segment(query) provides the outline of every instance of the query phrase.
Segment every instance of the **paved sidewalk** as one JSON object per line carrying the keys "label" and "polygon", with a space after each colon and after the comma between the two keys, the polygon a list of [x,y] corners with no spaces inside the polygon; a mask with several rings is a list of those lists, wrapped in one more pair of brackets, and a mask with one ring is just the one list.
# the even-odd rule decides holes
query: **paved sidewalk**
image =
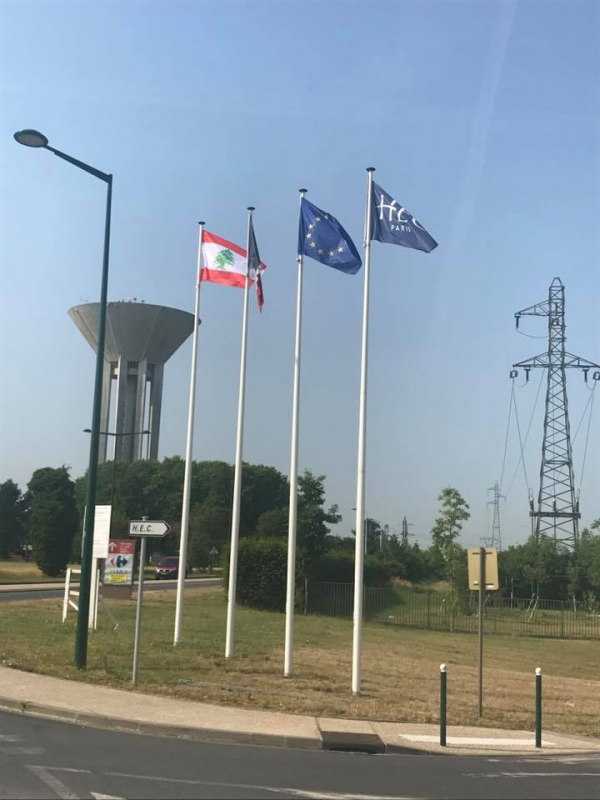
{"label": "paved sidewalk", "polygon": [[85,726],[206,741],[311,749],[342,749],[381,753],[431,753],[504,755],[508,753],[550,755],[600,752],[600,740],[553,733],[544,734],[542,750],[535,749],[533,731],[510,731],[471,727],[448,726],[447,747],[439,747],[439,731],[436,725],[428,725],[336,719],[241,709],[157,696],[33,674],[0,666],[0,709],[62,720]]}

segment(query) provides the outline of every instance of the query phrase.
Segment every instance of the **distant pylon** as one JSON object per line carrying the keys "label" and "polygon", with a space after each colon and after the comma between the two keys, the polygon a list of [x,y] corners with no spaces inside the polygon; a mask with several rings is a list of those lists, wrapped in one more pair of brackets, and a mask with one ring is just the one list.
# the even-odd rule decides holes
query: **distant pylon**
{"label": "distant pylon", "polygon": [[404,516],[402,521],[401,538],[403,544],[408,544],[409,535],[407,518],[408,517]]}
{"label": "distant pylon", "polygon": [[489,501],[487,505],[493,505],[494,509],[493,516],[492,530],[491,537],[486,538],[486,546],[495,547],[501,552],[502,548],[500,514],[500,499],[505,499],[505,496],[500,494],[498,481],[496,481],[493,488],[492,486],[487,492],[494,491],[494,496],[493,500]]}
{"label": "distant pylon", "polygon": [[[594,380],[600,380],[600,365],[567,352],[565,348],[566,333],[565,316],[565,290],[560,278],[555,278],[550,286],[547,300],[524,309],[515,314],[517,329],[522,316],[548,317],[548,347],[546,352],[512,366],[524,368],[527,381],[531,369],[540,368],[547,370],[547,386],[539,493],[537,509],[530,500],[530,515],[535,521],[535,536],[538,541],[542,538],[548,538],[574,549],[577,545],[580,514],[579,501],[575,493],[575,487],[566,382],[566,368],[581,369],[587,382],[590,369]],[[511,377],[515,378],[518,372],[514,368]]]}

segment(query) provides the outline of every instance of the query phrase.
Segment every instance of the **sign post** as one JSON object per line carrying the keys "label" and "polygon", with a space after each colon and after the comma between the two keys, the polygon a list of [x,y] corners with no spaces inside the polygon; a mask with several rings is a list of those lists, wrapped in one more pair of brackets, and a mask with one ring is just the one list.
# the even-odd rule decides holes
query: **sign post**
{"label": "sign post", "polygon": [[94,517],[94,533],[92,553],[92,564],[90,590],[90,600],[88,624],[88,630],[95,630],[97,626],[97,616],[98,612],[100,575],[99,574],[100,566],[99,562],[106,558],[108,551],[112,509],[112,505],[96,505]]}
{"label": "sign post", "polygon": [[480,558],[479,601],[479,670],[479,717],[481,718],[483,714],[483,627],[484,623],[483,616],[485,593],[486,581],[486,552],[484,547],[480,547]]}
{"label": "sign post", "polygon": [[129,536],[141,538],[141,548],[139,564],[139,571],[137,601],[135,631],[132,680],[132,684],[136,684],[139,672],[139,666],[141,631],[143,596],[145,572],[147,538],[163,538],[170,530],[170,526],[162,520],[152,521],[145,518],[141,520],[131,520],[129,527]]}
{"label": "sign post", "polygon": [[141,633],[142,606],[145,572],[147,536],[143,536],[141,540],[141,548],[139,566],[138,588],[137,599],[134,649],[133,666],[132,685],[137,682],[139,667],[139,649]]}
{"label": "sign post", "polygon": [[478,608],[479,614],[478,626],[479,642],[479,701],[478,705],[479,717],[483,717],[483,659],[484,607],[486,590],[497,590],[499,586],[498,573],[498,560],[496,547],[469,548],[468,555],[469,585],[471,590],[478,590],[479,598]]}

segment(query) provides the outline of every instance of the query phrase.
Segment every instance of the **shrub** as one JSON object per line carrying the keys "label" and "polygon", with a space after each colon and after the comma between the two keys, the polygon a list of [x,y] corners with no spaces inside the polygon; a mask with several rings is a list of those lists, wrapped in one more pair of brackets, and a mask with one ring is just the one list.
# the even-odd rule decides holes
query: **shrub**
{"label": "shrub", "polygon": [[[309,577],[311,581],[322,582],[345,583],[354,583],[354,552],[338,549],[326,552],[314,566]],[[396,570],[396,564],[383,562],[375,556],[366,555],[364,565],[364,581],[366,586],[375,587],[388,587]]]}
{"label": "shrub", "polygon": [[[272,538],[242,538],[239,543],[237,583],[237,602],[259,609],[282,612],[285,608],[286,594],[287,559],[287,542]],[[229,575],[229,550],[223,554],[223,579],[227,587]]]}

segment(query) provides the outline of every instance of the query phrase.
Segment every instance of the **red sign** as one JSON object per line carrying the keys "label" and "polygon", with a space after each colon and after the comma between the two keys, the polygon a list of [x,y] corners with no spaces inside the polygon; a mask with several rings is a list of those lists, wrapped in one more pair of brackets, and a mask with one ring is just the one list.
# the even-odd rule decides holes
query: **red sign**
{"label": "red sign", "polygon": [[104,585],[127,585],[131,586],[133,581],[133,567],[135,551],[135,542],[128,540],[110,540],[108,548],[108,556],[105,563],[104,580]]}
{"label": "red sign", "polygon": [[132,555],[135,551],[135,542],[127,540],[110,540],[108,550],[110,554],[125,554]]}

